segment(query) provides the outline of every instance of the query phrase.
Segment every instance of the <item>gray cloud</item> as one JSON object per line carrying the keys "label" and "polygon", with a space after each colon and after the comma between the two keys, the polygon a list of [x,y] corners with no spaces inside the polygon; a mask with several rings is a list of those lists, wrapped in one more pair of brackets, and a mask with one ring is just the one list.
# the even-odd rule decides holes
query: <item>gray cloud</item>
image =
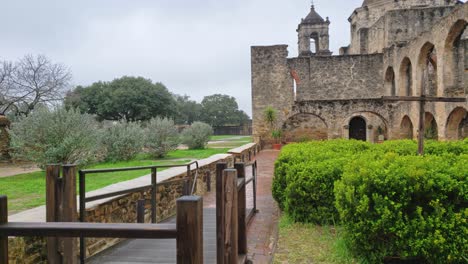
{"label": "gray cloud", "polygon": [[[236,97],[242,109],[251,114],[250,75],[250,45],[289,44],[290,56],[297,56],[297,37],[296,29],[300,19],[306,16],[310,7],[310,2],[305,0],[283,1],[273,0],[244,0],[232,1],[220,0],[196,1],[168,0],[87,0],[75,1],[53,0],[19,0],[11,1],[3,0],[0,21],[0,55],[2,59],[14,60],[26,54],[44,54],[54,61],[63,63],[72,69],[75,84],[86,85],[99,80],[110,80],[125,75],[143,76],[164,83],[172,92],[189,95],[196,100],[201,100],[204,96],[216,93],[225,93]],[[349,25],[347,19],[354,9],[361,4],[362,0],[316,0],[316,8],[323,17],[329,16],[331,21],[331,47],[335,54],[341,46],[349,45]]]}

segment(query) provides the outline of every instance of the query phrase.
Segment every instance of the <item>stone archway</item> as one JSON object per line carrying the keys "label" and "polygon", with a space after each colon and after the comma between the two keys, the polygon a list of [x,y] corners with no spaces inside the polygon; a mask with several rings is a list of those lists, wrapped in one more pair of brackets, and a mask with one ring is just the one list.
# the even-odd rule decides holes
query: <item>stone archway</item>
{"label": "stone archway", "polygon": [[413,124],[409,116],[405,115],[402,120],[402,121],[400,125],[400,138],[405,139],[413,139],[413,128],[414,130]]}
{"label": "stone archway", "polygon": [[421,85],[419,93],[421,95],[433,96],[437,96],[438,83],[437,68],[437,53],[434,44],[428,42],[423,45],[421,52],[419,56],[419,66],[421,69]]}
{"label": "stone archway", "polygon": [[465,63],[468,49],[464,43],[462,37],[468,29],[468,22],[465,20],[458,20],[451,27],[445,42],[444,59],[444,96],[464,96],[466,92],[463,83],[464,76],[468,67]]}
{"label": "stone archway", "polygon": [[413,73],[411,60],[407,57],[405,57],[402,62],[400,68],[400,78],[399,91],[400,89],[399,95],[410,96],[414,95],[413,94]]}
{"label": "stone archway", "polygon": [[396,91],[395,76],[394,70],[392,67],[388,67],[385,76],[385,87],[388,92],[389,90],[389,94],[392,96],[394,96],[396,95]]}
{"label": "stone archway", "polygon": [[438,140],[438,128],[437,123],[434,117],[435,116],[428,112],[426,112],[425,115],[425,126],[424,137],[425,139],[429,139]]}
{"label": "stone archway", "polygon": [[349,139],[353,139],[365,141],[367,140],[367,129],[366,122],[364,118],[360,116],[356,116],[351,119],[349,123]]}
{"label": "stone archway", "polygon": [[461,107],[457,107],[452,111],[447,120],[446,131],[446,138],[449,140],[462,140],[467,137],[468,137],[468,117],[467,110]]}
{"label": "stone archway", "polygon": [[285,122],[283,126],[284,134],[284,139],[288,142],[297,142],[313,140],[324,140],[328,139],[328,127],[325,121],[320,117],[316,115],[308,113],[300,113],[291,117]]}

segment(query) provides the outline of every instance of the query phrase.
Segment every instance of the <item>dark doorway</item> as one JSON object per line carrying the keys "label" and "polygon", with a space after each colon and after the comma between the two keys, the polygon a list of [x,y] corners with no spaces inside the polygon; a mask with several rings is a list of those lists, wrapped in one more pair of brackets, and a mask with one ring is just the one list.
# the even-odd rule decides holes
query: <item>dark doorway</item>
{"label": "dark doorway", "polygon": [[351,119],[349,126],[349,138],[352,139],[360,140],[365,141],[367,140],[366,133],[366,121],[361,117],[355,117]]}

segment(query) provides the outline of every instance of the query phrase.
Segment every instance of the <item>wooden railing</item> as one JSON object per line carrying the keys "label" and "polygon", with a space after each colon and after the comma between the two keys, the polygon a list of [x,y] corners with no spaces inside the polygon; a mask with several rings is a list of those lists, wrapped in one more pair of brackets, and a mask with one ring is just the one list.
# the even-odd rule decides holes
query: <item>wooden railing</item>
{"label": "wooden railing", "polygon": [[[250,164],[252,167],[252,178],[246,181],[246,164],[242,163],[236,163],[232,169],[227,168],[227,163],[217,163],[216,202],[217,244],[217,264],[245,263],[247,260],[247,226],[250,220],[257,211],[256,206],[256,162]],[[254,207],[247,215],[247,206],[246,185],[251,182],[253,183],[253,193]]]}
{"label": "wooden railing", "polygon": [[[157,173],[158,169],[166,168],[187,167],[187,176],[184,178],[164,182],[163,184],[178,182],[183,182],[183,195],[193,195],[195,190],[196,183],[198,175],[199,165],[198,160],[187,164],[175,165],[145,166],[109,169],[99,169],[79,170],[79,218],[80,222],[86,222],[86,203],[99,200],[147,190],[151,188],[151,223],[157,223],[157,200],[156,202],[158,182],[157,181]],[[148,170],[151,174],[151,184],[144,186],[122,190],[90,197],[86,197],[86,175],[95,174],[130,171],[137,171],[139,170]],[[144,213],[146,201],[140,199],[137,203],[137,223],[144,223]],[[86,257],[86,244],[85,237],[81,236],[80,239],[80,260],[83,264]],[[192,180],[191,176],[190,178],[192,165],[195,165],[195,176]]]}
{"label": "wooden railing", "polygon": [[[195,196],[186,196],[182,197],[177,200],[177,212],[176,225],[172,224],[110,224],[66,222],[28,223],[22,223],[8,222],[7,203],[7,196],[0,196],[0,264],[8,264],[8,236],[27,237],[64,237],[68,238],[85,237],[128,238],[163,239],[176,239],[177,243],[177,263],[194,263],[199,264],[203,263],[203,201],[201,197]],[[61,256],[57,259],[50,261],[50,254],[49,257],[49,263],[62,263],[71,264],[79,262],[76,255],[69,259],[65,259]]]}

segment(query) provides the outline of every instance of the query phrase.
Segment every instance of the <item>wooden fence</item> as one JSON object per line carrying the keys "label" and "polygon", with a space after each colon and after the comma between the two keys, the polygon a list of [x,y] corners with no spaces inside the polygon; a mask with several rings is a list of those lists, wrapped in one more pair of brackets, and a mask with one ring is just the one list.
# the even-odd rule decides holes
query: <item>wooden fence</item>
{"label": "wooden fence", "polygon": [[[77,222],[76,185],[76,167],[71,165],[64,166],[52,165],[47,167],[46,186],[47,186],[46,207],[47,223],[17,223],[8,221],[7,196],[0,196],[0,264],[8,263],[8,236],[27,237],[47,237],[47,252],[49,263],[55,264],[84,262],[84,258],[78,259],[76,238],[92,237],[99,238],[176,239],[177,251],[177,263],[203,263],[203,199],[198,196],[183,196],[176,201],[176,224],[154,224],[133,223],[129,224],[93,223]],[[250,220],[256,212],[256,162],[247,165],[243,163],[236,163],[234,168],[228,168],[227,163],[218,163],[216,170],[216,183],[217,263],[223,264],[236,263],[245,263],[247,254],[247,226]],[[247,183],[253,183],[254,208],[248,213],[246,206],[246,187]],[[252,177],[246,181],[246,170],[247,166],[252,166]],[[140,205],[136,207],[140,210],[144,207]],[[144,213],[140,212],[139,220]],[[62,168],[62,177],[59,176]]]}

